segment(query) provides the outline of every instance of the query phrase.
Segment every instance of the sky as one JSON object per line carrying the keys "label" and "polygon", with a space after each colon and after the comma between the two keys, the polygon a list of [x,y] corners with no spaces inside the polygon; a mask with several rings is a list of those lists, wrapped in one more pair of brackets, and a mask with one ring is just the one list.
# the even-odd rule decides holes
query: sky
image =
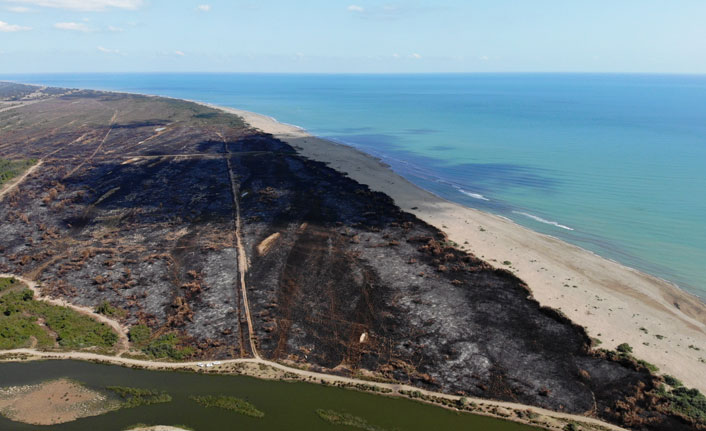
{"label": "sky", "polygon": [[592,72],[625,73],[706,73],[706,0],[267,0],[0,0],[0,74],[68,72],[257,72],[286,73]]}

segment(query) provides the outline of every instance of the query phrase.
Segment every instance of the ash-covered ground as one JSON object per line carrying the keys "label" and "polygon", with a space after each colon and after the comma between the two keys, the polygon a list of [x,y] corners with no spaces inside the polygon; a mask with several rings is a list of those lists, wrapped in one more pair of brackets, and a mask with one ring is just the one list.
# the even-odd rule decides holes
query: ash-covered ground
{"label": "ash-covered ground", "polygon": [[[435,390],[512,401],[603,418],[639,429],[687,429],[687,423],[667,413],[654,389],[659,382],[644,367],[629,359],[611,360],[604,353],[592,351],[586,333],[555,310],[540,307],[521,280],[457,248],[439,231],[398,208],[388,196],[376,193],[323,164],[300,156],[291,146],[245,126],[239,118],[193,103],[153,97],[52,89],[41,95],[33,88],[0,84],[0,99],[22,101],[22,94],[32,94],[33,103],[0,112],[0,158],[37,159],[43,164],[0,202],[0,272],[19,274],[39,281],[46,293],[81,305],[96,306],[106,301],[126,311],[124,324],[147,324],[157,335],[173,332],[201,358],[252,357],[244,300],[248,300],[257,349],[264,358],[307,363],[326,372],[391,379]],[[248,267],[239,267],[237,223]],[[246,298],[241,294],[240,271],[245,274]]]}

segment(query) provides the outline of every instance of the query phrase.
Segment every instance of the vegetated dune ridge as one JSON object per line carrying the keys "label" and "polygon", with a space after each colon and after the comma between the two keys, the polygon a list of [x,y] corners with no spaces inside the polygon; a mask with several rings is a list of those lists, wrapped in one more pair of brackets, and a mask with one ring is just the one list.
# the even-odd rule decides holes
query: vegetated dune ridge
{"label": "vegetated dune ridge", "polygon": [[[607,353],[593,352],[584,330],[553,309],[541,307],[520,279],[454,247],[444,233],[397,207],[389,196],[376,192],[320,162],[301,156],[292,146],[272,136],[246,127],[239,118],[196,104],[171,99],[86,91],[74,91],[0,113],[0,158],[39,158],[43,165],[3,198],[0,213],[4,229],[0,233],[0,271],[36,280],[44,293],[92,308],[105,301],[126,311],[123,324],[144,324],[152,328],[152,340],[170,333],[179,338],[178,354],[195,358],[258,357],[310,364],[314,370],[352,375],[366,374],[449,393],[462,393],[595,416],[624,425],[647,429],[689,429],[697,425],[675,414],[655,390],[660,381],[630,357],[609,359]],[[164,351],[144,348],[145,353],[156,355]]]}

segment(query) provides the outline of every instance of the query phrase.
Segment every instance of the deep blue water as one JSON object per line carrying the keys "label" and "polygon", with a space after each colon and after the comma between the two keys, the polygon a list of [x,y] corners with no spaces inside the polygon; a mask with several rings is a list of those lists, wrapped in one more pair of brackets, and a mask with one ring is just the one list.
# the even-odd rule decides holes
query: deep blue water
{"label": "deep blue water", "polygon": [[13,75],[0,78],[48,85],[128,91],[192,99],[259,112],[305,128],[318,135],[347,143],[383,159],[403,176],[445,198],[472,207],[500,214],[532,229],[558,237],[609,258],[677,283],[683,288],[706,299],[706,76],[653,75],[509,74],[439,75],[279,75],[217,74],[84,74],[76,75]]}

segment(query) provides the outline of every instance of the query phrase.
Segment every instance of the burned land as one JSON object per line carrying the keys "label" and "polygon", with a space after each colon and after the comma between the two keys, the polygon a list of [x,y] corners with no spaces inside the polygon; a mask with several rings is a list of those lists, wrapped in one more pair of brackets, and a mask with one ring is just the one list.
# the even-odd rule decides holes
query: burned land
{"label": "burned land", "polygon": [[659,393],[660,379],[628,355],[614,355],[592,349],[587,333],[554,310],[539,306],[522,280],[455,247],[441,232],[398,208],[390,197],[377,193],[319,162],[302,157],[294,148],[243,123],[240,118],[202,105],[164,98],[87,91],[51,89],[38,93],[36,88],[0,84],[0,99],[15,102],[30,94],[33,102],[0,111],[0,158],[8,160],[39,160],[42,165],[0,201],[0,273],[13,273],[37,281],[45,294],[88,307],[110,307],[125,325],[142,329],[131,340],[154,354],[176,352],[175,357],[213,359],[260,356],[272,360],[299,363],[325,372],[398,381],[433,390],[510,401],[594,416],[637,429],[690,429],[701,426],[674,411]]}

